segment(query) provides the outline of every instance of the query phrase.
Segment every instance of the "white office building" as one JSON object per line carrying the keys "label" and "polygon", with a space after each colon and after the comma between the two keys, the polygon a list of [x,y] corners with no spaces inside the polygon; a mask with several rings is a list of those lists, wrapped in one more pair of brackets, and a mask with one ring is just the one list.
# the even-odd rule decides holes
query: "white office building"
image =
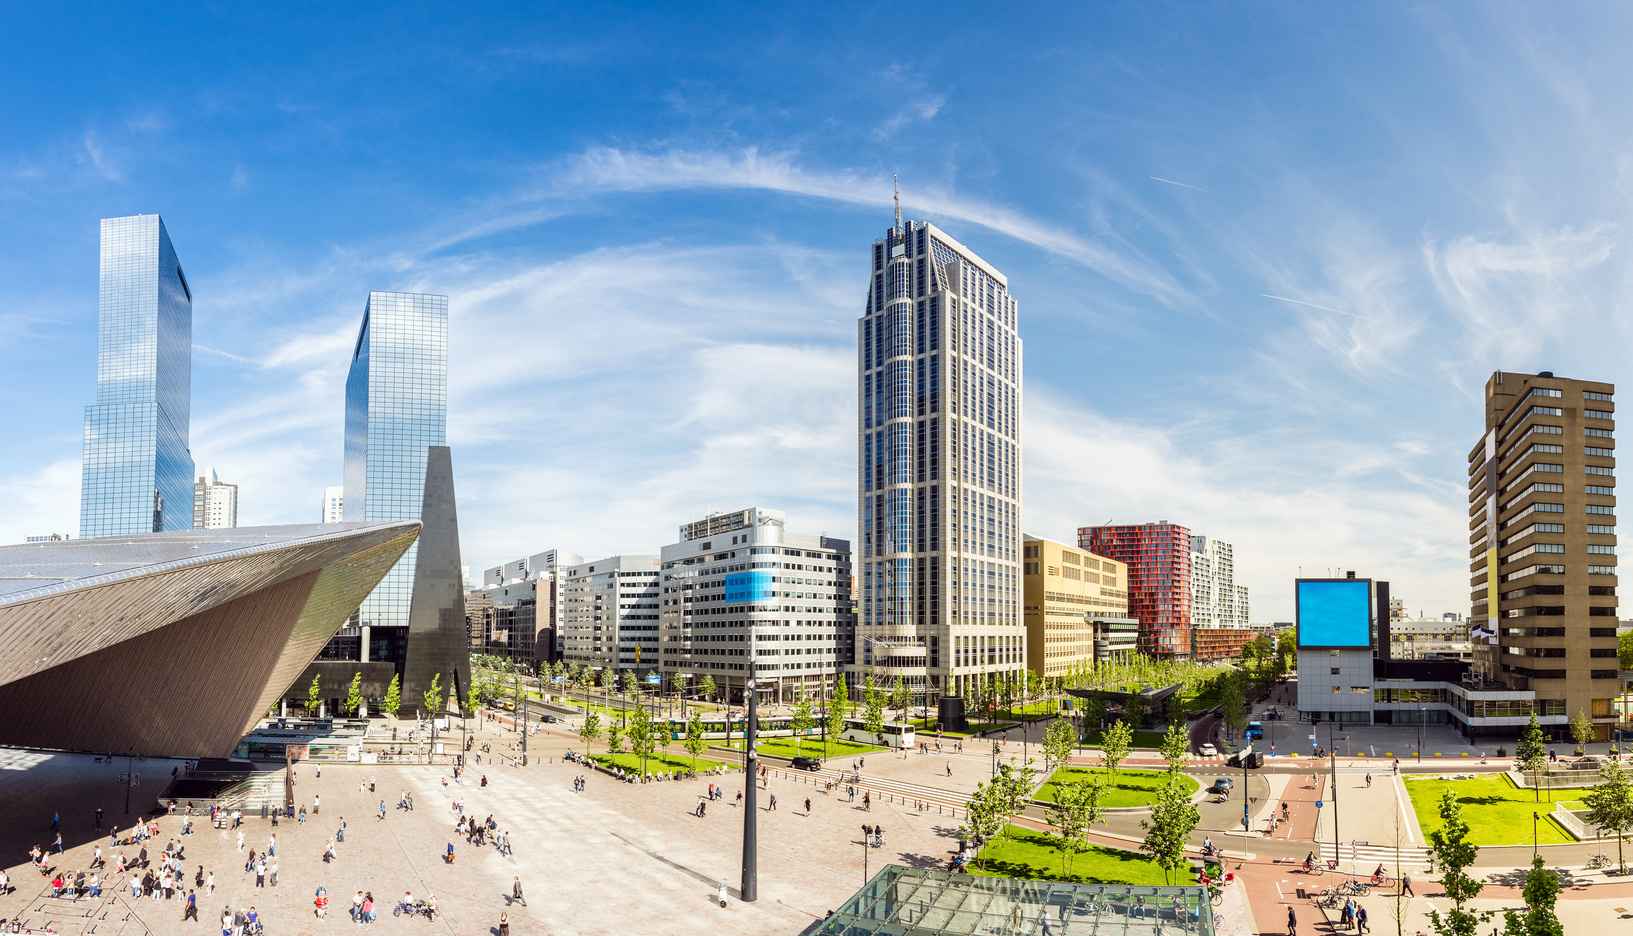
{"label": "white office building", "polygon": [[[564,623],[564,592],[561,585],[564,569],[585,562],[581,555],[563,550],[549,549],[484,571],[482,587],[491,596],[498,619],[508,619],[514,623],[507,629],[507,645],[520,650],[524,641],[534,659],[550,662],[564,659],[565,650]],[[528,624],[528,605],[532,607],[531,634],[521,641],[516,633],[514,624]]]}
{"label": "white office building", "polygon": [[783,512],[753,508],[714,515],[680,527],[680,541],[661,549],[662,674],[664,688],[693,694],[704,675],[711,676],[720,694],[741,700],[752,660],[764,699],[794,702],[802,691],[818,696],[850,662],[853,626],[850,541],[787,531]]}
{"label": "white office building", "polygon": [[204,473],[194,481],[194,529],[220,529],[237,528],[238,485],[222,483],[213,468],[206,468]]}
{"label": "white office building", "polygon": [[1234,577],[1234,550],[1231,544],[1204,535],[1190,536],[1191,563],[1192,621],[1193,627],[1249,627],[1248,587],[1235,584]]}
{"label": "white office building", "polygon": [[857,626],[856,681],[872,674],[876,684],[892,684],[897,676],[930,704],[939,695],[961,693],[970,680],[989,682],[1000,673],[1018,679],[1025,669],[1025,630],[1022,613],[1022,344],[1017,332],[1018,307],[1003,274],[932,224],[903,221],[898,207],[895,224],[870,249],[870,282],[858,340],[859,467],[858,496],[860,612]]}
{"label": "white office building", "polygon": [[337,523],[344,522],[344,486],[332,485],[325,487],[323,496],[322,523]]}
{"label": "white office building", "polygon": [[659,556],[652,554],[614,556],[566,567],[560,576],[564,662],[619,672],[632,669],[644,683],[647,676],[657,673],[659,658]]}

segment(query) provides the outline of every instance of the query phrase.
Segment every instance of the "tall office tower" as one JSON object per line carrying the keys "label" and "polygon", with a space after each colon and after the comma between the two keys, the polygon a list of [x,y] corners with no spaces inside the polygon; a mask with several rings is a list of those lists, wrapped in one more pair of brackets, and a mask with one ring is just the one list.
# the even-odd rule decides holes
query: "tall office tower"
{"label": "tall office tower", "polygon": [[[504,608],[510,608],[511,637],[507,647],[519,648],[525,642],[530,658],[546,662],[562,660],[564,651],[562,573],[564,569],[585,562],[581,555],[558,549],[552,549],[485,570],[482,585],[498,615]],[[531,633],[518,634],[514,626],[516,622],[529,623],[528,614],[532,614]]]}
{"label": "tall office tower", "polygon": [[1126,568],[1119,563],[1058,542],[1026,535],[1023,552],[1027,668],[1042,677],[1058,678],[1078,667],[1093,667],[1097,662],[1130,656],[1137,646],[1138,622],[1127,616]]}
{"label": "tall office tower", "polygon": [[[417,700],[439,674],[441,690],[469,688],[469,661],[451,457],[445,441],[446,415],[448,301],[444,296],[372,291],[367,301],[346,384],[343,521],[416,520],[422,523],[420,536],[361,605],[353,620],[326,646],[323,659],[388,664],[402,677],[402,699]],[[365,671],[366,683],[377,682]]]}
{"label": "tall office tower", "polygon": [[101,220],[98,369],[96,403],[85,410],[80,537],[93,537],[191,529],[194,467],[189,450],[190,377],[192,310],[190,290],[166,230],[158,214]]}
{"label": "tall office tower", "polygon": [[1234,584],[1234,551],[1232,545],[1206,536],[1194,535],[1190,537],[1191,567],[1192,624],[1196,627],[1248,627],[1247,587]]}
{"label": "tall office tower", "polygon": [[565,568],[562,578],[565,662],[587,666],[597,671],[598,681],[602,671],[613,670],[621,682],[624,669],[635,672],[644,686],[647,676],[656,674],[659,661],[659,557],[653,554],[613,556]]}
{"label": "tall office tower", "polygon": [[831,688],[849,660],[853,625],[850,597],[851,553],[850,541],[787,531],[783,512],[753,508],[714,514],[680,527],[680,541],[662,548],[660,584],[662,687],[695,696],[701,678],[711,676],[723,696],[742,699],[751,660],[766,700],[792,702],[808,691],[815,698]]}
{"label": "tall office tower", "polygon": [[1191,535],[1186,527],[1160,521],[1153,524],[1079,527],[1078,546],[1096,554],[1117,560],[1127,566],[1130,616],[1140,620],[1139,650],[1144,654],[1167,659],[1187,659],[1192,652]]}
{"label": "tall office tower", "polygon": [[1558,736],[1568,719],[1582,712],[1593,721],[1595,738],[1604,741],[1614,720],[1611,700],[1618,693],[1613,384],[1560,378],[1547,371],[1536,375],[1496,372],[1487,383],[1485,433],[1469,455],[1471,592],[1476,670],[1486,679],[1535,693],[1535,710],[1547,730]]}
{"label": "tall office tower", "polygon": [[325,486],[323,498],[322,515],[322,523],[339,523],[345,520],[343,507],[344,503],[344,488],[340,486]]}
{"label": "tall office tower", "polygon": [[238,485],[221,483],[213,468],[206,468],[205,472],[197,478],[194,484],[194,506],[193,527],[200,529],[237,528],[237,507]]}
{"label": "tall office tower", "polygon": [[859,461],[860,605],[855,666],[858,678],[871,673],[877,683],[893,683],[896,676],[927,696],[961,693],[972,678],[990,683],[998,673],[1018,677],[1025,666],[1025,632],[1021,614],[1020,527],[1022,512],[1021,417],[1022,344],[1017,333],[1017,305],[1002,274],[933,225],[902,221],[898,205],[895,225],[872,245],[867,305],[859,324]]}

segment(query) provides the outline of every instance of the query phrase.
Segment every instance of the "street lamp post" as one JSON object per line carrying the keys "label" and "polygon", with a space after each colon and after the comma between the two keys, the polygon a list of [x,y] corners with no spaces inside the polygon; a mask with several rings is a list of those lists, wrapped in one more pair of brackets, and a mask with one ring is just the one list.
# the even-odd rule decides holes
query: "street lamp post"
{"label": "street lamp post", "polygon": [[1533,811],[1533,860],[1535,861],[1538,851],[1537,832],[1539,817],[1538,812]]}
{"label": "street lamp post", "polygon": [[747,793],[745,803],[741,883],[740,889],[743,902],[755,902],[757,898],[757,757],[756,744],[757,740],[756,669],[754,660],[751,655],[749,666],[747,710],[745,732],[745,769]]}

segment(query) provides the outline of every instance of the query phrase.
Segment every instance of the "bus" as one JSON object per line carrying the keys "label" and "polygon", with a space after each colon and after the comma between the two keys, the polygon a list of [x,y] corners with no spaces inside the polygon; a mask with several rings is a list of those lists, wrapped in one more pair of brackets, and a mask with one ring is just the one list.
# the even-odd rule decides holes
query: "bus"
{"label": "bus", "polygon": [[1245,735],[1246,740],[1257,740],[1263,738],[1263,731],[1261,722],[1257,721],[1249,721]]}
{"label": "bus", "polygon": [[840,738],[844,740],[895,748],[906,749],[913,747],[915,743],[915,729],[913,724],[884,722],[882,735],[868,731],[861,719],[847,718]]}
{"label": "bus", "polygon": [[[914,725],[888,722],[884,724],[883,741],[867,730],[862,720],[848,717],[840,737],[845,740],[896,748],[912,748],[915,742]],[[716,713],[702,715],[703,737],[707,740],[742,740],[746,734],[746,718],[740,713],[732,713],[729,724],[725,715]],[[794,733],[791,716],[759,718],[758,737],[792,737]],[[666,721],[671,741],[683,741],[686,736],[686,721],[671,718]],[[820,723],[813,726],[805,737],[807,741],[819,740],[824,733]]]}

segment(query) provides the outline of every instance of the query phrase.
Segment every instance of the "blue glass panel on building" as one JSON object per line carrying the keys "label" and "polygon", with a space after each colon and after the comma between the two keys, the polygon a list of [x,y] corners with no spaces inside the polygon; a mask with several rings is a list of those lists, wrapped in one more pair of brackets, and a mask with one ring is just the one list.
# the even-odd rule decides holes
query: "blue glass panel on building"
{"label": "blue glass panel on building", "polygon": [[727,603],[739,603],[772,599],[772,572],[765,570],[754,570],[729,575],[725,577],[723,601]]}

